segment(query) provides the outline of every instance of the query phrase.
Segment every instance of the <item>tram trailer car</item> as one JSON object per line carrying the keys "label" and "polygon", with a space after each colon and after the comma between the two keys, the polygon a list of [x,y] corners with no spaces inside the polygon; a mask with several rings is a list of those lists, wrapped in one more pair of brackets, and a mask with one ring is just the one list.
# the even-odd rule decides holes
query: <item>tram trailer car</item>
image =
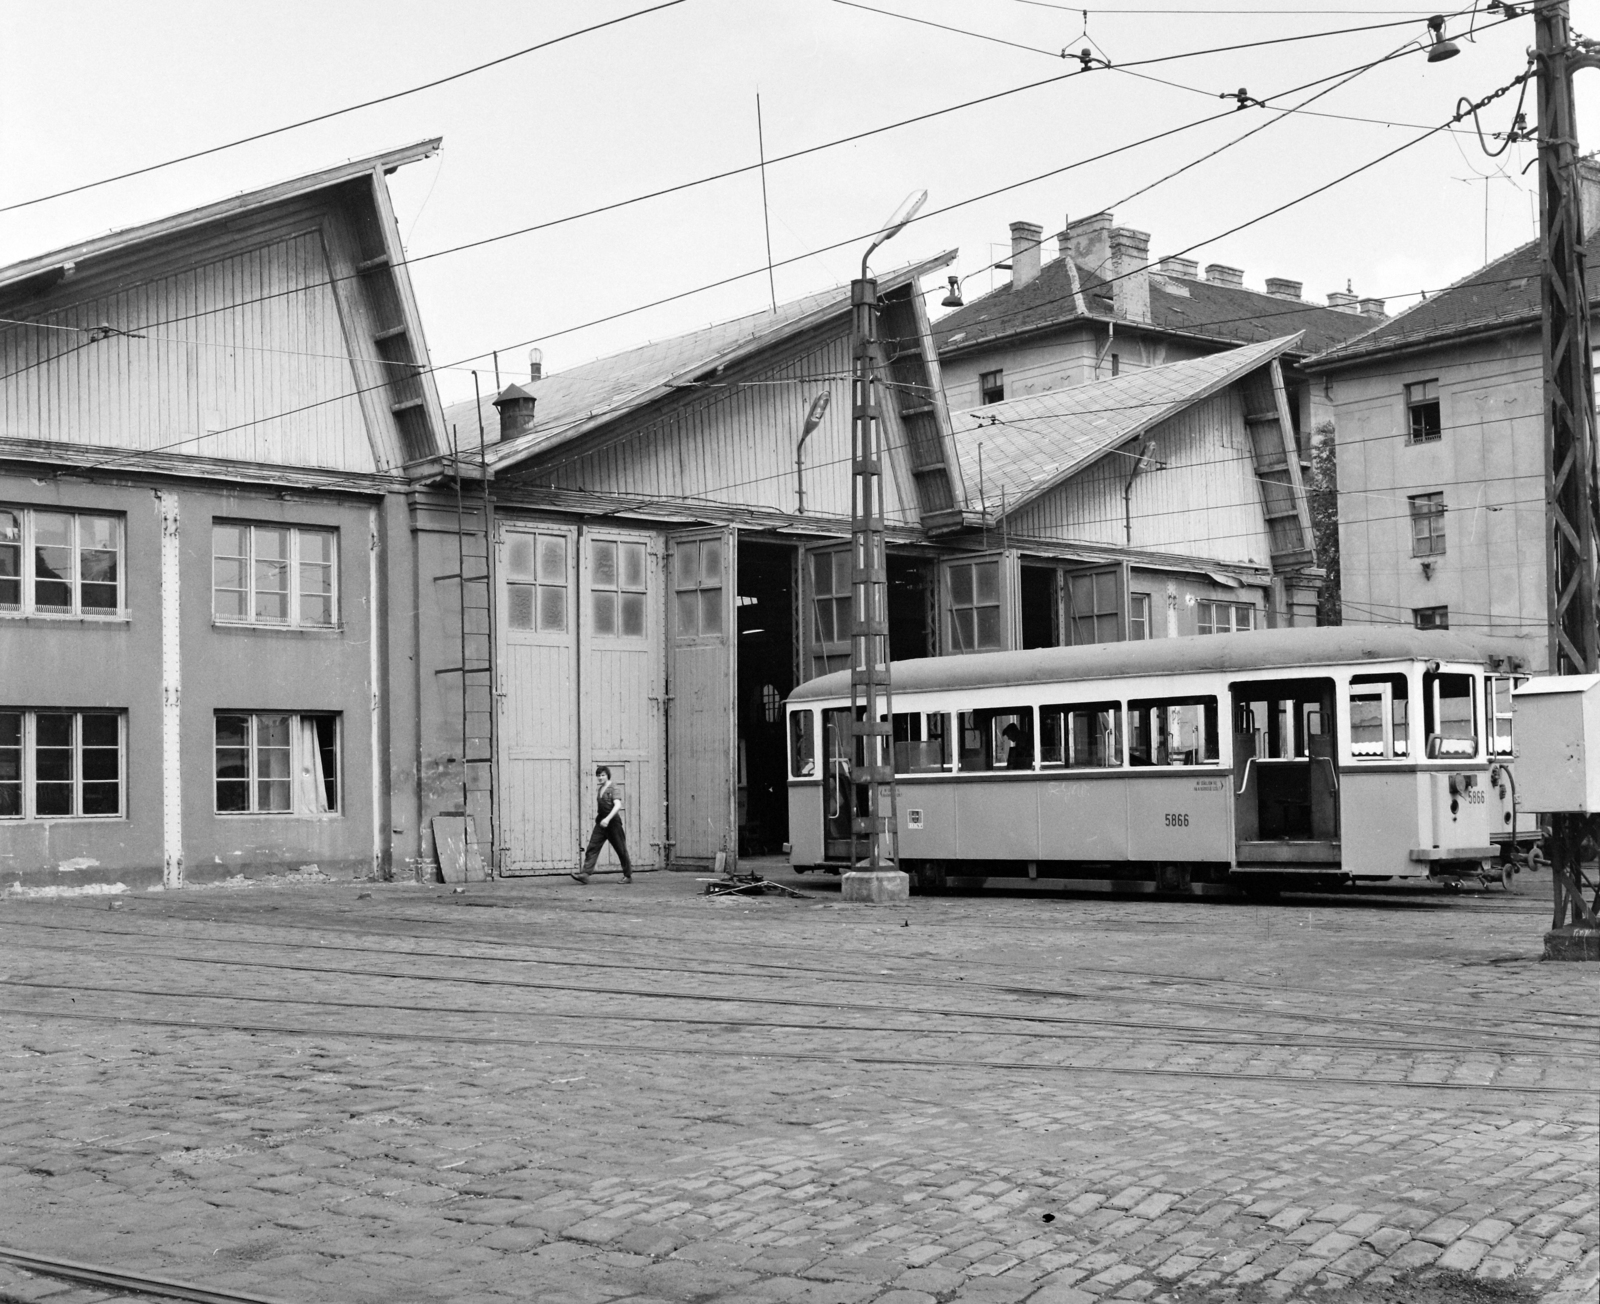
{"label": "tram trailer car", "polygon": [[[1522,664],[1491,641],[1448,631],[1355,627],[1282,630],[918,659],[892,664],[892,728],[901,862],[920,891],[974,887],[1217,894],[1318,890],[1354,882],[1477,876],[1533,825],[1515,812],[1510,693]],[[803,683],[788,698],[790,860],[796,871],[848,869],[851,813],[865,791],[850,782],[849,673],[844,670]]]}

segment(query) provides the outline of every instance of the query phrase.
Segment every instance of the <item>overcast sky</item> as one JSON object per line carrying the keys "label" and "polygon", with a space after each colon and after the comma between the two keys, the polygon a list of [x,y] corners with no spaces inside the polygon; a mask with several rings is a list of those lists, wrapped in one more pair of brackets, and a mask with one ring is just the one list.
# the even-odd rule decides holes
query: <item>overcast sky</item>
{"label": "overcast sky", "polygon": [[[1035,0],[869,0],[874,6],[983,35],[958,34],[830,0],[690,0],[412,96],[84,193],[0,214],[0,265],[351,158],[442,135],[442,153],[391,178],[402,234],[413,257],[757,162],[756,93],[760,94],[768,158],[1072,71],[1058,51],[1090,44],[1117,64],[1274,38],[1399,22],[1387,27],[1079,75],[770,167],[766,177],[779,301],[850,279],[868,233],[912,190],[928,189],[930,211],[875,257],[880,270],[958,246],[963,275],[999,257],[1014,219],[1058,231],[1065,221],[1113,206],[1117,222],[1151,232],[1154,258],[1200,243],[1192,258],[1242,267],[1253,288],[1272,275],[1303,281],[1309,298],[1346,287],[1402,305],[1475,269],[1491,257],[1536,234],[1531,144],[1488,160],[1465,122],[1295,207],[1229,236],[1222,233],[1401,145],[1521,72],[1534,34],[1530,18],[1484,31],[1454,59],[1429,65],[1419,53],[1370,70],[1311,106],[1339,118],[1231,109],[1225,90],[1264,97],[1365,64],[1426,36],[1426,9],[1321,0],[1125,0],[1084,13]],[[0,47],[0,204],[10,204],[409,87],[652,3],[587,0],[430,4],[391,0],[282,0],[275,4],[9,2]],[[541,336],[547,372],[764,307],[769,301],[760,176],[754,171],[547,230],[420,262],[412,268],[434,362],[443,366],[498,347],[506,377],[526,373],[527,339]],[[1220,112],[1222,119],[1045,179],[1028,179]],[[1578,75],[1580,141],[1600,147],[1593,73]],[[1269,120],[1260,134],[1133,199],[1129,194]],[[582,324],[753,270],[735,283],[582,329]],[[470,373],[440,371],[446,401],[471,395]],[[1509,125],[1515,93],[1484,112],[1485,132]],[[997,274],[979,273],[966,284],[969,299]]]}

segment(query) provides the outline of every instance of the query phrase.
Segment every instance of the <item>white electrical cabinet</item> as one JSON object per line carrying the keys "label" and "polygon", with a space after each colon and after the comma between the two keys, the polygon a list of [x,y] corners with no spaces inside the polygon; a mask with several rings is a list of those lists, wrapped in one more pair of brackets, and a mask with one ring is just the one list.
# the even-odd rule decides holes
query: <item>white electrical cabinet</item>
{"label": "white electrical cabinet", "polygon": [[1532,678],[1513,691],[1514,723],[1517,751],[1514,773],[1519,807],[1538,813],[1600,813],[1600,674]]}

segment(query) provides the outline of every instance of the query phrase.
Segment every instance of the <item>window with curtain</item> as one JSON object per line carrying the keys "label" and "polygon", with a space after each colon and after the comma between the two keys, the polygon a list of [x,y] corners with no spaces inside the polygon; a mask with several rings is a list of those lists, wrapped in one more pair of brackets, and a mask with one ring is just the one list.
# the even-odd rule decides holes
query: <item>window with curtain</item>
{"label": "window with curtain", "polygon": [[218,712],[215,718],[215,809],[222,814],[269,814],[312,815],[336,813],[340,810],[339,715],[324,713]]}
{"label": "window with curtain", "polygon": [[123,519],[117,516],[0,505],[0,613],[52,616],[116,616],[123,612],[122,578],[124,542]]}

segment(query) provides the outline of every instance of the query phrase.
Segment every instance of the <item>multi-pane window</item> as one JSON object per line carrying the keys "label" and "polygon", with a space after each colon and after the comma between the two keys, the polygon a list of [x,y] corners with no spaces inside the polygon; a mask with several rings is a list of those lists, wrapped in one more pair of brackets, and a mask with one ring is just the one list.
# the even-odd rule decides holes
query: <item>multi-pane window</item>
{"label": "multi-pane window", "polygon": [[723,603],[723,547],[721,538],[677,540],[674,547],[675,628],[677,638],[720,636],[724,630]]}
{"label": "multi-pane window", "polygon": [[1414,627],[1420,629],[1449,629],[1449,610],[1447,605],[1412,609]]}
{"label": "multi-pane window", "polygon": [[1442,437],[1438,383],[1437,379],[1433,379],[1406,384],[1405,393],[1409,427],[1408,441],[1413,444],[1439,441]]}
{"label": "multi-pane window", "polygon": [[820,646],[849,641],[851,634],[853,615],[850,583],[851,555],[848,550],[812,553],[812,569],[813,589],[812,596],[814,641]]}
{"label": "multi-pane window", "polygon": [[1128,705],[1128,761],[1131,766],[1169,766],[1213,763],[1219,758],[1217,704],[1215,696],[1161,700],[1130,701]]}
{"label": "multi-pane window", "polygon": [[1122,638],[1121,621],[1122,569],[1117,567],[1095,571],[1072,573],[1067,576],[1069,619],[1071,644],[1085,645],[1118,641]]}
{"label": "multi-pane window", "polygon": [[315,628],[331,628],[337,621],[337,533],[330,530],[218,521],[213,524],[213,603],[217,622]]}
{"label": "multi-pane window", "polygon": [[1477,753],[1477,702],[1473,678],[1470,674],[1429,672],[1423,678],[1424,729],[1426,740],[1426,756],[1430,759],[1453,757],[1474,757]]}
{"label": "multi-pane window", "polygon": [[1197,634],[1221,634],[1252,631],[1255,627],[1255,609],[1253,605],[1206,601],[1196,603]]}
{"label": "multi-pane window", "polygon": [[1003,401],[1005,396],[1003,369],[980,373],[979,378],[980,400],[982,404],[989,404]]}
{"label": "multi-pane window", "polygon": [[999,563],[995,561],[951,564],[948,568],[952,648],[957,653],[1000,649],[1003,645]]}
{"label": "multi-pane window", "polygon": [[1129,640],[1145,640],[1151,637],[1149,628],[1151,599],[1150,594],[1130,594],[1129,603],[1128,634]]}
{"label": "multi-pane window", "polygon": [[215,779],[216,809],[219,813],[314,814],[337,812],[340,808],[339,723],[338,715],[265,712],[218,712],[215,717]]}
{"label": "multi-pane window", "polygon": [[124,718],[119,712],[0,709],[0,819],[118,816],[122,814]]}
{"label": "multi-pane window", "polygon": [[1073,705],[1047,705],[1040,708],[1040,768],[1101,768],[1121,765],[1121,707],[1116,701]]}
{"label": "multi-pane window", "polygon": [[895,773],[933,773],[950,771],[952,763],[947,726],[948,716],[942,712],[913,712],[893,714],[892,725]]}
{"label": "multi-pane window", "polygon": [[123,523],[118,516],[0,505],[0,612],[69,616],[117,615],[122,608]]}
{"label": "multi-pane window", "polygon": [[1445,518],[1446,509],[1442,492],[1436,492],[1408,497],[1412,537],[1412,555],[1418,558],[1446,553]]}
{"label": "multi-pane window", "polygon": [[593,633],[603,637],[645,638],[646,630],[647,547],[643,542],[596,540],[591,544],[591,564],[590,585],[592,605]]}
{"label": "multi-pane window", "polygon": [[1514,756],[1513,711],[1512,693],[1517,681],[1509,676],[1487,676],[1485,680],[1485,719],[1488,748],[1490,755]]}
{"label": "multi-pane window", "polygon": [[506,557],[506,574],[508,625],[511,629],[548,633],[562,633],[568,630],[568,537],[563,533],[516,533],[509,536]]}

